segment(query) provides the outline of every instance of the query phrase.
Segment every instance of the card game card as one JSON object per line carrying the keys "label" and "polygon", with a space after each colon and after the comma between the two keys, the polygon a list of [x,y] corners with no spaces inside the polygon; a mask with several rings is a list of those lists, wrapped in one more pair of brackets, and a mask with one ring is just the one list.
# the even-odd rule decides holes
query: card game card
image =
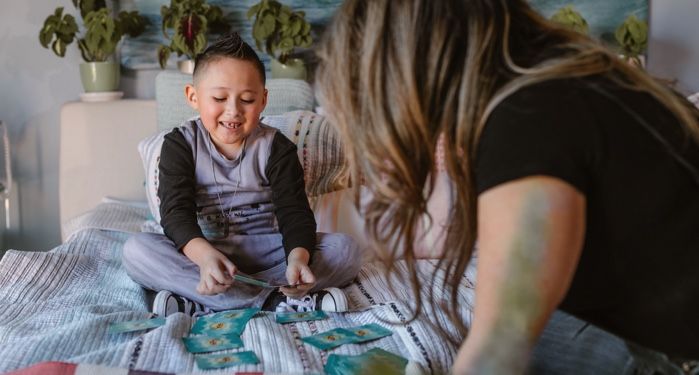
{"label": "card game card", "polygon": [[301,340],[322,350],[326,350],[334,348],[344,344],[351,343],[357,337],[350,331],[343,328],[337,328],[318,334],[301,338]]}
{"label": "card game card", "polygon": [[239,336],[234,334],[227,334],[229,335],[213,336],[191,336],[182,338],[187,351],[191,353],[204,353],[238,348],[243,347],[243,343]]}
{"label": "card game card", "polygon": [[243,352],[216,354],[212,354],[196,356],[195,359],[199,368],[204,370],[213,369],[217,369],[248,364],[258,364],[259,360],[255,353],[251,351],[243,351]]}
{"label": "card game card", "polygon": [[109,324],[108,333],[122,333],[138,331],[149,329],[161,326],[166,323],[166,319],[161,317],[159,318],[155,318],[122,322]]}
{"label": "card game card", "polygon": [[323,311],[317,310],[318,311],[300,312],[280,313],[276,313],[276,322],[282,324],[304,321],[309,321],[327,319],[328,315]]}
{"label": "card game card", "polygon": [[343,355],[331,354],[328,359],[324,368],[325,372],[330,375],[378,374],[387,375],[400,375],[404,374],[409,361],[402,357],[378,348],[374,348],[361,355]]}
{"label": "card game card", "polygon": [[365,342],[373,340],[392,335],[393,333],[392,331],[374,323],[364,325],[355,327],[347,328],[347,330],[351,331],[356,337],[353,342],[356,343]]}
{"label": "card game card", "polygon": [[258,308],[247,308],[249,309],[223,311],[198,318],[191,330],[191,334],[202,334],[212,336],[217,336],[229,334],[241,335],[244,330],[247,323],[260,309]]}
{"label": "card game card", "polygon": [[249,276],[236,273],[233,277],[235,281],[237,281],[256,286],[264,288],[274,288],[267,282],[262,280],[258,280]]}

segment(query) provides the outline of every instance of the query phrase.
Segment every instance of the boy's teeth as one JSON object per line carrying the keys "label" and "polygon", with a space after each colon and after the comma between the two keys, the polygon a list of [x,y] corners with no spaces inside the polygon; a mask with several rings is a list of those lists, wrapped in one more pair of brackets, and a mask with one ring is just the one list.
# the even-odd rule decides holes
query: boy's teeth
{"label": "boy's teeth", "polygon": [[228,128],[232,128],[235,129],[241,126],[241,123],[229,122],[221,122],[222,125]]}

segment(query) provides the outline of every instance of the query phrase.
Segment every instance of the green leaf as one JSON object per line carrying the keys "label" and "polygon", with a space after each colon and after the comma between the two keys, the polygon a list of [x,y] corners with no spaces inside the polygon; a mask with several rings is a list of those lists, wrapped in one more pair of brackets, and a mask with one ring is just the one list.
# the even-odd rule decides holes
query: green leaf
{"label": "green leaf", "polygon": [[246,17],[247,15],[247,19],[249,19],[254,15],[256,16],[258,11],[261,7],[261,4],[258,3],[258,4],[252,6],[248,11]]}
{"label": "green leaf", "polygon": [[309,35],[307,36],[305,36],[304,39],[303,44],[301,44],[301,48],[302,47],[306,48],[311,46],[313,42],[313,40],[311,36]]}
{"label": "green leaf", "polygon": [[572,5],[567,5],[556,12],[552,15],[551,20],[562,25],[572,30],[583,34],[587,34],[589,28],[587,22],[578,11],[574,9]]}
{"label": "green leaf", "polygon": [[263,29],[261,24],[256,22],[253,26],[252,30],[253,38],[257,41],[263,41],[266,37],[265,31]]}
{"label": "green leaf", "polygon": [[54,28],[54,26],[49,24],[50,25],[44,25],[39,34],[39,36],[40,44],[45,48],[49,48],[49,44],[53,38]]}
{"label": "green leaf", "polygon": [[294,36],[299,34],[303,27],[303,20],[302,20],[298,18],[294,18],[291,25],[292,35],[294,35]]}
{"label": "green leaf", "polygon": [[78,46],[80,49],[80,53],[85,61],[88,62],[94,61],[94,58],[89,53],[86,46],[85,45],[85,41],[83,40],[79,40],[78,42]]}
{"label": "green leaf", "polygon": [[158,59],[160,67],[163,69],[165,68],[168,60],[171,53],[171,51],[169,47],[164,45],[160,45],[158,49]]}
{"label": "green leaf", "polygon": [[66,45],[62,40],[58,39],[56,39],[53,43],[51,47],[54,53],[60,57],[64,57],[66,52]]}
{"label": "green leaf", "polygon": [[267,14],[262,20],[262,26],[261,24],[263,38],[266,38],[274,33],[276,22],[276,20],[274,16],[270,14]]}
{"label": "green leaf", "polygon": [[197,56],[196,55],[204,51],[205,47],[206,49],[207,41],[206,36],[203,34],[199,34],[195,40],[193,54],[189,56],[189,57],[193,59]]}
{"label": "green leaf", "polygon": [[289,22],[290,18],[290,13],[281,13],[278,18],[279,22],[283,25],[287,24]]}

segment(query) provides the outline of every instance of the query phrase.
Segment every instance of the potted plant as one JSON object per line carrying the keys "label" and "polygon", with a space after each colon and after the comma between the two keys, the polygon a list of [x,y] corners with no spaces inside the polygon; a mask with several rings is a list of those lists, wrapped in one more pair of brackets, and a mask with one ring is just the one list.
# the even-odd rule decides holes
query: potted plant
{"label": "potted plant", "polygon": [[587,21],[584,18],[572,5],[567,5],[567,6],[560,8],[557,12],[552,15],[551,20],[571,30],[584,34],[588,34],[589,28]]}
{"label": "potted plant", "polygon": [[[184,55],[189,59],[177,63],[180,70],[192,74],[194,66],[193,59],[206,48],[209,33],[223,33],[229,30],[230,26],[224,17],[220,7],[207,4],[205,0],[171,0],[170,6],[161,6],[162,26],[162,31],[165,38],[170,40],[170,45],[161,45],[158,50],[158,58],[161,68],[165,68],[171,53],[176,52],[178,57]],[[167,33],[170,28],[174,31],[172,36]]]}
{"label": "potted plant", "polygon": [[53,14],[47,17],[39,34],[40,44],[45,48],[49,48],[60,57],[64,57],[67,47],[77,38],[77,43],[84,62],[80,66],[81,81],[86,92],[114,91],[118,87],[119,79],[119,64],[112,59],[118,44],[125,35],[136,37],[144,31],[148,21],[136,11],[129,12],[123,11],[113,18],[111,11],[106,6],[104,0],[73,0],[73,4],[80,10],[84,28],[82,36],[78,38],[79,29],[75,17],[69,14],[63,14],[64,7],[58,7]]}
{"label": "potted plant", "polygon": [[629,63],[636,66],[643,67],[645,63],[643,54],[646,50],[648,39],[648,26],[646,22],[639,19],[634,15],[630,15],[625,20],[617,29],[615,33],[615,38],[621,49],[622,58],[626,59]]}
{"label": "potted plant", "polygon": [[305,19],[305,13],[301,11],[292,11],[290,7],[283,5],[275,0],[262,0],[250,8],[247,14],[248,19],[255,17],[252,30],[252,34],[257,46],[258,50],[265,50],[271,58],[271,68],[272,76],[276,78],[287,78],[306,79],[306,69],[303,60],[296,58],[291,58],[292,52],[298,47],[310,47],[313,41],[311,34],[311,26]]}

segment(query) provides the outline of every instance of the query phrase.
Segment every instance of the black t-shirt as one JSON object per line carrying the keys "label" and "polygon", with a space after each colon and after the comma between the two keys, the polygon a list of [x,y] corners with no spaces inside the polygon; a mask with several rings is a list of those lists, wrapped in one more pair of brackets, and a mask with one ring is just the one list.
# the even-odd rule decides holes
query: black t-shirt
{"label": "black t-shirt", "polygon": [[[479,144],[476,163],[476,178],[478,193],[502,183],[533,175],[553,176],[570,184],[586,196],[586,229],[582,254],[571,286],[560,308],[634,342],[676,356],[699,359],[699,184],[690,170],[699,171],[699,147],[683,130],[677,119],[650,95],[624,89],[599,77],[550,81],[522,89],[499,104],[487,122]],[[652,133],[660,135],[667,143],[663,144]],[[652,130],[647,130],[639,119],[643,119]]]}

